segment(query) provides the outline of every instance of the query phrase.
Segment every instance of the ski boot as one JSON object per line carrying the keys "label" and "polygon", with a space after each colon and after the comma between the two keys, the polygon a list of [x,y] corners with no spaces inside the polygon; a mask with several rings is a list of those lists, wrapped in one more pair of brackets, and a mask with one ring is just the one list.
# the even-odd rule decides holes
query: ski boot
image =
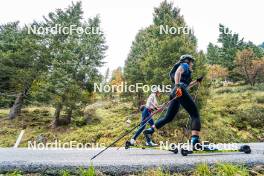
{"label": "ski boot", "polygon": [[149,141],[147,141],[146,144],[147,147],[157,147],[159,145],[155,143],[151,140]]}
{"label": "ski boot", "polygon": [[149,129],[144,130],[144,132],[143,132],[147,142],[150,142],[151,140],[152,134],[154,133],[154,129],[153,128],[149,128]]}
{"label": "ski boot", "polygon": [[155,147],[159,145],[155,143],[154,143],[151,138],[152,138],[152,134],[154,133],[154,128],[150,128],[148,129],[147,129],[143,132],[146,139],[146,146],[151,147]]}
{"label": "ski boot", "polygon": [[126,141],[125,145],[125,149],[127,149],[131,147],[132,146],[134,146],[135,142],[135,140],[133,139],[129,140],[131,141]]}
{"label": "ski boot", "polygon": [[196,153],[196,151],[215,151],[218,149],[214,148],[210,148],[209,146],[209,142],[202,142],[202,144],[199,138],[199,136],[195,135],[194,134],[191,138],[190,143],[191,141],[191,150],[190,148],[186,149],[187,148],[181,148],[181,153],[183,156],[187,156],[189,154]]}
{"label": "ski boot", "polygon": [[193,135],[191,138],[190,142],[191,142],[193,152],[194,151],[201,150],[202,149],[202,145],[200,141],[199,136]]}

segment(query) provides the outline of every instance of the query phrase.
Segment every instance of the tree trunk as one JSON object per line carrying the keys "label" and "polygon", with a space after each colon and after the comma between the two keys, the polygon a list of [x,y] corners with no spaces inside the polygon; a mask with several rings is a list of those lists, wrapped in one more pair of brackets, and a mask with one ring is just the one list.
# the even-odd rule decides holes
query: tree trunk
{"label": "tree trunk", "polygon": [[255,86],[256,81],[259,71],[260,70],[256,70],[255,74],[252,76],[253,86]]}
{"label": "tree trunk", "polygon": [[243,67],[247,80],[248,83],[252,86],[253,86],[252,81],[247,70],[246,66],[244,67]]}
{"label": "tree trunk", "polygon": [[63,107],[58,105],[57,108],[59,109],[56,109],[55,113],[54,117],[55,115],[55,117],[54,121],[52,125],[54,128],[60,126],[65,125],[69,125],[71,123],[72,113],[73,110],[71,109],[67,110],[67,112],[66,117],[62,118],[60,118],[60,115],[59,115],[61,111],[62,108]]}
{"label": "tree trunk", "polygon": [[23,92],[18,94],[14,103],[10,110],[9,114],[9,118],[10,120],[16,118],[21,112],[22,107],[23,103],[23,101],[28,95],[28,93],[31,87],[33,80],[30,80],[29,82],[25,84]]}
{"label": "tree trunk", "polygon": [[54,115],[54,119],[52,125],[52,127],[57,127],[61,125],[61,123],[60,114],[63,108],[63,105],[65,101],[65,97],[64,94],[61,98],[61,101],[57,104]]}
{"label": "tree trunk", "polygon": [[10,110],[9,114],[9,118],[10,120],[15,118],[15,117],[21,113],[22,103],[23,105],[23,100],[24,98],[23,93],[19,93],[21,94],[18,94],[14,103]]}
{"label": "tree trunk", "polygon": [[52,125],[55,127],[59,126],[60,114],[63,106],[61,102],[57,104],[56,109],[54,115],[54,120]]}
{"label": "tree trunk", "polygon": [[73,111],[71,107],[67,112],[67,115],[66,120],[69,125],[71,122],[72,115],[72,111]]}

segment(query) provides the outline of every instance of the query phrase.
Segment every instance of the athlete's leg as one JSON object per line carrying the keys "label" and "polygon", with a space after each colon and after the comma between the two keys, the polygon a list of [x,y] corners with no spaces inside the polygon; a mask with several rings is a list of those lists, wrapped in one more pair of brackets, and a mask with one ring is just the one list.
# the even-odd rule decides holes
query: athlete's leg
{"label": "athlete's leg", "polygon": [[179,98],[173,100],[172,99],[176,96],[175,91],[176,91],[176,87],[174,87],[171,92],[170,95],[170,101],[171,99],[172,101],[169,105],[165,116],[160,118],[155,124],[155,127],[158,129],[165,125],[167,123],[171,122],[174,118],[179,110],[180,106]]}
{"label": "athlete's leg", "polygon": [[196,105],[189,93],[185,90],[183,90],[183,94],[180,98],[179,100],[181,104],[184,108],[189,114],[191,118],[191,126],[192,134],[191,143],[194,144],[199,143],[199,135],[201,127],[200,117],[197,106]]}
{"label": "athlete's leg", "polygon": [[175,99],[173,99],[168,108],[165,116],[158,119],[156,123],[155,122],[155,127],[158,129],[162,127],[166,124],[172,121],[179,110],[180,104],[179,100]]}
{"label": "athlete's leg", "polygon": [[[137,138],[142,132],[145,128],[147,123],[148,123],[148,119],[146,118],[150,118],[149,115],[150,117],[150,113],[146,107],[145,107],[142,113],[142,117],[141,124],[139,128],[136,132],[132,138],[132,139],[136,140]],[[154,125],[154,123],[152,119],[150,119],[149,123],[151,123],[151,120]]]}
{"label": "athlete's leg", "polygon": [[[171,121],[172,121],[175,116],[179,110],[180,104],[180,102],[176,99],[175,99],[170,102],[172,103],[170,103],[165,116],[160,118],[155,124],[154,126],[158,129],[160,128]],[[151,136],[154,132],[154,128],[150,128],[144,131],[145,138],[146,136],[147,143],[151,143]],[[170,96],[170,100],[174,97],[176,96],[174,92],[175,92],[175,87],[172,91]]]}

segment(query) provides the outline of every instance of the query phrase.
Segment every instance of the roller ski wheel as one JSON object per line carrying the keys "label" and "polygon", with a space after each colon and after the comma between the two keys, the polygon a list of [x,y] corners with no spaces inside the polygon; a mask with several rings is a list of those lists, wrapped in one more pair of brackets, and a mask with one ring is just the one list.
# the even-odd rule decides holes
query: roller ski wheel
{"label": "roller ski wheel", "polygon": [[249,145],[242,145],[239,150],[241,152],[245,152],[243,153],[250,154],[251,153],[251,149]]}
{"label": "roller ski wheel", "polygon": [[[189,154],[194,154],[200,152],[205,152],[206,154],[206,152],[219,151],[216,149],[211,149],[206,146],[210,144],[209,142],[204,142],[203,145],[199,142],[196,143],[196,144],[192,146],[192,149],[181,148],[181,152],[182,156],[187,156]],[[196,146],[197,148],[197,149],[193,146],[198,145]]]}
{"label": "roller ski wheel", "polygon": [[187,156],[190,152],[190,151],[183,148],[181,148],[181,152],[182,156]]}
{"label": "roller ski wheel", "polygon": [[172,148],[174,149],[169,149],[169,151],[175,153],[173,154],[177,154],[179,151],[178,152],[178,147],[176,145]]}
{"label": "roller ski wheel", "polygon": [[129,149],[132,145],[133,146],[130,142],[131,141],[126,141],[125,145],[125,149]]}
{"label": "roller ski wheel", "polygon": [[181,153],[183,156],[187,156],[189,154],[206,153],[213,152],[221,152],[219,153],[225,152],[223,153],[232,152],[242,152],[246,154],[250,154],[251,153],[251,149],[249,145],[243,145],[237,150],[229,150],[229,151],[214,149],[205,149],[200,151],[194,150],[189,150],[182,148],[181,149]]}
{"label": "roller ski wheel", "polygon": [[168,150],[174,153],[175,154],[179,153],[178,152],[178,148],[176,148],[172,150]]}

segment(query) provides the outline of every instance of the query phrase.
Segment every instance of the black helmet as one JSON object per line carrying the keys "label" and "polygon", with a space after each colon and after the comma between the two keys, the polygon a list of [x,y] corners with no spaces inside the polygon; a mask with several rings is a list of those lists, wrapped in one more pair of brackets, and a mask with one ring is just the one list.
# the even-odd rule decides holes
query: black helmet
{"label": "black helmet", "polygon": [[180,62],[185,62],[187,59],[189,63],[191,61],[194,62],[195,61],[194,57],[188,54],[184,54],[186,55],[182,55],[180,58]]}

